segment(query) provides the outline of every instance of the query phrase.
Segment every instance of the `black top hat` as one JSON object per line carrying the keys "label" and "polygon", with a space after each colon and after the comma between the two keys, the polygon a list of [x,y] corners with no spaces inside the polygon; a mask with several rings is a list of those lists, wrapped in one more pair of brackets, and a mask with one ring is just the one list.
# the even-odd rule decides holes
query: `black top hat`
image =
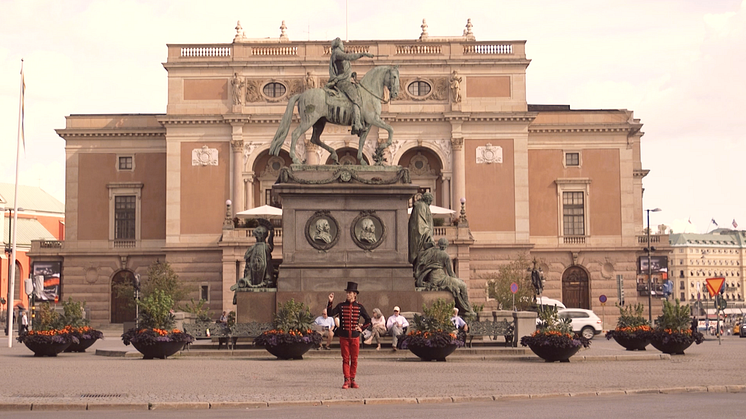
{"label": "black top hat", "polygon": [[344,290],[347,292],[352,292],[359,293],[358,288],[358,284],[355,282],[348,282],[347,284],[347,288]]}

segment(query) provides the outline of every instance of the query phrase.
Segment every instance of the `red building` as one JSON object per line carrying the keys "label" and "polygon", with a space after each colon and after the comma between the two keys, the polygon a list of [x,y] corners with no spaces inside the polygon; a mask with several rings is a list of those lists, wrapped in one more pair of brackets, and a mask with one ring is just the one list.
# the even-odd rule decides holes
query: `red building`
{"label": "red building", "polygon": [[[64,204],[40,188],[28,186],[18,185],[18,213],[16,229],[16,254],[15,287],[13,295],[14,305],[28,307],[28,299],[24,284],[24,279],[31,277],[32,267],[27,253],[31,247],[31,240],[64,240],[65,217]],[[0,183],[0,207],[3,211],[3,216],[0,228],[0,235],[3,239],[3,249],[0,264],[0,295],[7,301],[8,294],[13,226],[14,221],[13,216],[15,190],[13,184]],[[37,267],[46,271],[50,271],[49,276],[57,275],[57,283],[59,284],[59,268],[54,272],[55,265]],[[1,306],[4,314],[7,309],[7,302]],[[49,283],[53,286],[54,279],[50,279]]]}

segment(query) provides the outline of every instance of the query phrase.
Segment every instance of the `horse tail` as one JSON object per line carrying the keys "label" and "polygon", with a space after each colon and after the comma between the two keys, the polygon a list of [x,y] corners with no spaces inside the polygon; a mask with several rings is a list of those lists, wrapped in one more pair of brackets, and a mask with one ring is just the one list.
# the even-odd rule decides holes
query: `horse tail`
{"label": "horse tail", "polygon": [[302,95],[298,94],[289,99],[286,110],[281,120],[278,128],[270,146],[270,154],[273,155],[278,156],[289,131],[289,128],[292,121],[293,109],[296,103]]}

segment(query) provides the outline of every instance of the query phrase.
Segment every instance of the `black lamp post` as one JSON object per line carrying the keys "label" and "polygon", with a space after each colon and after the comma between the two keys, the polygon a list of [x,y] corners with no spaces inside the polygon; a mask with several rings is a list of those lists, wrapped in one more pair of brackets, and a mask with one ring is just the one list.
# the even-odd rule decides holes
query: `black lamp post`
{"label": "black lamp post", "polygon": [[647,254],[648,272],[648,286],[649,308],[649,321],[652,326],[652,268],[650,256],[651,252],[655,250],[650,244],[650,212],[659,212],[662,210],[659,208],[655,208],[653,209],[646,209],[647,215],[647,247],[643,250],[645,250]]}

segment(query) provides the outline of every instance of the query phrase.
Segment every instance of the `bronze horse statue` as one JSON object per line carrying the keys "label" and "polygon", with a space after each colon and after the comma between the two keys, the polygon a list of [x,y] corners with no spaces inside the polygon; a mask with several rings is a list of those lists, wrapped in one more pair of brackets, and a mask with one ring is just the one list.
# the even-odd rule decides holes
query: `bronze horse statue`
{"label": "bronze horse statue", "polygon": [[[290,98],[285,112],[270,147],[270,154],[278,156],[287,136],[292,119],[293,109],[297,102],[300,124],[292,133],[292,139],[290,147],[290,155],[294,164],[300,164],[304,161],[295,155],[296,140],[310,128],[313,127],[311,142],[327,150],[335,163],[340,164],[335,150],[321,141],[320,136],[327,122],[350,127],[352,123],[352,104],[341,92],[334,96],[328,95],[325,89],[313,88]],[[398,66],[378,66],[370,70],[358,83],[361,103],[361,121],[363,128],[359,135],[359,145],[357,157],[361,164],[367,164],[363,158],[363,147],[371,126],[376,126],[389,132],[387,143],[378,146],[373,157],[376,164],[382,164],[384,150],[391,145],[393,138],[393,128],[381,120],[381,102],[384,102],[384,87],[388,88],[392,100],[399,94],[399,73]]]}

